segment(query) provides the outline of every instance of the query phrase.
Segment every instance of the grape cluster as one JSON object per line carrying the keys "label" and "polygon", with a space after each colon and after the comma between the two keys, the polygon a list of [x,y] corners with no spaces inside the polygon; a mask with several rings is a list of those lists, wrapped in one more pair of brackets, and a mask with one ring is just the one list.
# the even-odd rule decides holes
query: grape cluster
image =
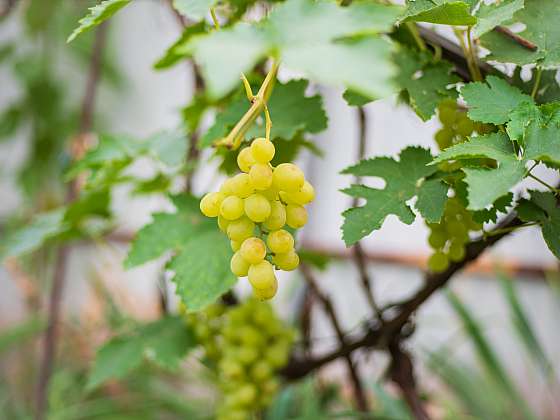
{"label": "grape cluster", "polygon": [[219,227],[229,237],[234,254],[230,264],[231,271],[238,277],[248,276],[249,281],[253,288],[255,296],[262,300],[271,299],[276,293],[278,284],[273,268],[289,271],[294,270],[299,264],[299,258],[294,248],[294,238],[288,230],[283,229],[286,225],[294,229],[302,228],[307,222],[307,212],[304,206],[313,200],[315,194],[312,185],[306,181],[303,172],[293,163],[283,163],[273,168],[270,163],[275,153],[275,148],[272,142],[264,138],[257,138],[250,145],[239,152],[237,159],[238,166],[242,172],[225,181],[218,192],[212,192],[205,195],[200,202],[200,209],[206,217],[217,217]]}
{"label": "grape cluster", "polygon": [[428,238],[428,242],[435,251],[428,260],[428,266],[431,271],[436,272],[440,272],[444,271],[448,268],[450,261],[456,262],[462,260],[465,256],[465,246],[469,240],[469,231],[477,231],[482,229],[482,225],[474,221],[470,212],[463,206],[458,198],[454,197],[448,200],[446,206],[443,217],[441,222],[436,224],[429,223],[430,233]]}
{"label": "grape cluster", "polygon": [[461,109],[455,100],[448,100],[441,101],[438,107],[438,115],[443,127],[435,133],[435,140],[441,151],[455,144],[463,142],[476,130],[480,132],[482,128],[468,118],[466,111]]}
{"label": "grape cluster", "polygon": [[251,418],[253,414],[269,405],[279,387],[279,382],[275,373],[287,362],[294,335],[293,330],[287,327],[277,318],[270,304],[254,299],[250,299],[240,305],[227,310],[223,305],[213,305],[202,313],[189,315],[188,322],[193,325],[195,333],[204,347],[207,356],[217,369],[217,378],[219,387],[223,394],[216,416],[217,420],[245,420]]}

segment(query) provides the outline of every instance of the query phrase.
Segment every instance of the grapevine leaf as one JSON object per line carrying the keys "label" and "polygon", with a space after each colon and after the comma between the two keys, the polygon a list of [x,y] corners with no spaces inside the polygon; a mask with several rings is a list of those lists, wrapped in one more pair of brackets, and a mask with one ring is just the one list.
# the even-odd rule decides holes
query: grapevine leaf
{"label": "grapevine leaf", "polygon": [[478,20],[470,14],[470,6],[467,2],[463,1],[429,0],[407,0],[408,7],[404,17],[404,21],[425,22],[450,25],[474,25]]}
{"label": "grapevine leaf", "polygon": [[475,137],[466,142],[455,145],[443,151],[432,163],[437,163],[449,160],[459,160],[464,159],[487,158],[495,160],[498,166],[497,168],[463,168],[466,175],[464,180],[468,186],[468,210],[482,210],[502,196],[508,193],[511,188],[524,178],[526,172],[525,161],[518,160],[514,152],[512,143],[504,133],[493,133],[485,136]]}
{"label": "grapevine leaf", "polygon": [[560,164],[560,137],[559,135],[560,123],[556,121],[550,121],[547,125],[543,125],[538,119],[530,123],[526,131],[525,142],[526,148],[524,156],[527,159],[540,160],[556,164]]}
{"label": "grapevine leaf", "polygon": [[509,115],[510,122],[507,125],[506,130],[510,138],[511,139],[523,143],[526,130],[529,124],[540,118],[540,113],[538,108],[534,102],[522,102],[513,109]]}
{"label": "grapevine leaf", "polygon": [[229,242],[219,230],[215,229],[197,234],[196,238],[186,241],[183,245],[180,253],[171,259],[167,267],[176,273],[173,279],[177,287],[177,293],[186,306],[187,311],[198,311],[215,301],[234,286],[237,280],[230,270],[229,261],[232,254]]}
{"label": "grapevine leaf", "polygon": [[427,121],[433,116],[438,105],[442,101],[448,98],[456,99],[457,94],[455,89],[449,89],[449,86],[458,82],[460,78],[451,74],[452,64],[442,60],[434,64],[427,55],[417,53],[407,49],[403,49],[393,56],[395,61],[400,70],[397,80],[398,85],[406,90],[408,94],[408,98],[411,106],[422,120]]}
{"label": "grapevine leaf", "polygon": [[343,93],[343,97],[346,101],[348,105],[353,106],[363,106],[373,101],[373,99],[367,97],[361,94],[355,92],[351,90],[347,90]]}
{"label": "grapevine leaf", "polygon": [[492,52],[485,58],[489,60],[523,65],[533,63],[537,63],[543,67],[560,66],[560,27],[558,23],[560,16],[560,5],[557,0],[525,0],[525,7],[515,13],[514,20],[523,24],[526,28],[517,35],[533,43],[538,47],[535,52],[528,49],[501,33],[489,32],[481,38],[482,45]]}
{"label": "grapevine leaf", "polygon": [[[310,97],[305,95],[308,84],[305,80],[295,80],[284,84],[278,81],[268,102],[269,111],[274,122],[272,126],[271,135],[272,139],[280,139],[291,140],[300,132],[318,133],[327,127],[327,118],[320,95],[315,95]],[[200,147],[210,147],[216,140],[225,136],[243,115],[250,106],[243,92],[236,96],[228,107],[218,115],[214,123],[200,140]],[[262,125],[256,124],[247,132],[247,138],[262,137],[265,131]]]}
{"label": "grapevine leaf", "polygon": [[428,223],[439,223],[443,215],[445,209],[445,205],[447,200],[448,186],[440,180],[435,179],[424,181],[418,190],[417,194],[418,198],[415,206],[416,208]]}
{"label": "grapevine leaf", "polygon": [[518,89],[510,85],[505,81],[495,76],[487,76],[486,83],[480,82],[476,82],[468,84],[462,88],[461,93],[463,97],[469,106],[468,115],[472,120],[486,123],[501,124],[505,123],[509,121],[511,112],[522,103],[529,103],[533,102],[530,96],[523,93]]}
{"label": "grapevine leaf", "polygon": [[99,25],[111,17],[122,8],[129,4],[132,0],[106,0],[93,7],[89,8],[89,12],[86,16],[79,20],[79,25],[68,38],[66,42],[71,42],[79,35]]}
{"label": "grapevine leaf", "polygon": [[169,316],[151,323],[139,326],[129,333],[114,337],[100,348],[97,352],[93,367],[88,379],[87,386],[89,390],[93,389],[110,379],[119,379],[124,377],[134,369],[140,365],[145,357],[168,369],[176,369],[182,359],[197,344],[194,335],[182,319],[177,316]]}
{"label": "grapevine leaf", "polygon": [[[546,103],[556,101],[560,96],[560,85],[556,79],[557,69],[550,69],[548,70],[542,70],[540,82],[536,98],[542,103]],[[512,84],[520,88],[524,92],[530,95],[534,87],[536,72],[532,72],[532,78],[528,80],[524,80],[521,76],[522,67],[516,65],[512,78]]]}
{"label": "grapevine leaf", "polygon": [[473,28],[472,33],[474,37],[479,37],[495,28],[495,27],[512,19],[515,12],[516,12],[524,7],[524,0],[505,0],[501,2],[489,4],[482,2],[476,13],[477,23]]}
{"label": "grapevine leaf", "polygon": [[553,192],[530,191],[531,196],[530,200],[521,199],[516,209],[519,216],[524,222],[536,222],[540,223],[543,237],[548,247],[555,256],[560,260],[560,208]]}
{"label": "grapevine leaf", "polygon": [[342,191],[353,197],[361,197],[367,200],[365,206],[349,209],[344,212],[343,238],[348,247],[373,231],[379,229],[387,216],[391,214],[395,215],[404,223],[411,224],[416,217],[406,202],[417,194],[418,190],[417,185],[422,179],[435,173],[437,169],[433,166],[427,166],[432,157],[429,151],[416,147],[409,147],[401,151],[398,161],[388,157],[381,157],[364,160],[353,166],[346,169],[341,173],[359,176],[370,176],[383,178],[386,182],[385,189],[375,189],[360,185],[354,185]]}
{"label": "grapevine leaf", "polygon": [[189,42],[193,36],[203,33],[206,29],[206,22],[201,22],[185,28],[180,38],[168,48],[164,54],[154,65],[154,69],[160,70],[168,68],[174,65],[181,60],[190,56]]}
{"label": "grapevine leaf", "polygon": [[12,256],[16,256],[31,252],[39,248],[48,240],[58,235],[66,230],[68,226],[64,221],[64,209],[58,209],[49,212],[36,215],[26,226],[15,231],[3,237],[0,243],[0,260]]}
{"label": "grapevine leaf", "polygon": [[207,83],[210,96],[221,97],[239,83],[239,74],[252,68],[258,60],[268,55],[275,55],[289,68],[303,73],[315,81],[351,88],[360,93],[375,97],[389,95],[392,91],[391,79],[395,69],[390,63],[390,44],[379,36],[380,32],[389,30],[401,11],[400,7],[361,2],[342,7],[330,2],[315,2],[311,0],[290,0],[276,7],[268,19],[255,26],[250,26],[240,23],[230,28],[194,38],[189,46],[201,68]]}
{"label": "grapevine leaf", "polygon": [[216,0],[173,0],[173,6],[178,12],[187,17],[196,21],[200,21],[205,18],[209,11],[217,2]]}
{"label": "grapevine leaf", "polygon": [[473,220],[479,223],[487,223],[491,222],[493,223],[497,222],[498,213],[506,213],[508,208],[512,206],[513,198],[513,193],[509,192],[509,193],[497,199],[489,209],[485,209],[472,212]]}

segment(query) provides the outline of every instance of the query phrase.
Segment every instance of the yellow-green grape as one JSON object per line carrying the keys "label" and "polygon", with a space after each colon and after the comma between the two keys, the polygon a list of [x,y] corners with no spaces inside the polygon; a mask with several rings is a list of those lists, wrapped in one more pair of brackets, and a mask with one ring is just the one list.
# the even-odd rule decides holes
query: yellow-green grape
{"label": "yellow-green grape", "polygon": [[300,205],[291,197],[293,196],[289,193],[284,191],[280,191],[279,194],[279,196],[282,202],[286,204],[293,204]]}
{"label": "yellow-green grape", "polygon": [[458,262],[463,260],[466,254],[465,244],[459,241],[452,241],[450,247],[449,245],[448,255],[450,260],[454,262]]}
{"label": "yellow-green grape", "polygon": [[267,244],[269,248],[273,253],[278,254],[283,254],[287,253],[294,248],[294,239],[290,233],[285,230],[277,230],[269,233],[267,240]]}
{"label": "yellow-green grape", "polygon": [[270,216],[271,212],[271,204],[263,195],[259,194],[252,194],[244,200],[244,210],[247,216],[253,221],[259,223],[264,221]]}
{"label": "yellow-green grape", "polygon": [[459,135],[466,137],[466,136],[470,136],[474,130],[475,126],[473,121],[469,119],[466,115],[462,115],[459,119],[456,126],[456,130]]}
{"label": "yellow-green grape", "polygon": [[218,217],[218,225],[220,230],[224,232],[227,232],[227,228],[229,225],[230,221],[224,218],[220,215]]}
{"label": "yellow-green grape", "polygon": [[201,199],[200,204],[200,209],[203,214],[208,217],[217,217],[220,213],[220,207],[225,197],[223,193],[217,192],[212,192],[207,194]]}
{"label": "yellow-green grape", "polygon": [[448,236],[444,231],[440,230],[435,230],[435,228],[432,228],[432,230],[428,238],[428,242],[432,248],[437,249],[442,249],[445,245],[447,241]]}
{"label": "yellow-green grape", "polygon": [[271,187],[273,178],[273,173],[271,167],[267,164],[259,163],[255,163],[251,168],[249,172],[250,177],[252,186],[257,190],[266,190]]}
{"label": "yellow-green grape", "polygon": [[252,142],[251,147],[251,152],[255,160],[260,163],[267,163],[271,161],[274,156],[275,152],[275,148],[272,142],[264,138],[257,138]]}
{"label": "yellow-green grape", "polygon": [[276,280],[273,267],[267,260],[263,260],[258,263],[250,266],[248,273],[248,277],[249,281],[254,288],[260,290],[269,288],[273,285]]}
{"label": "yellow-green grape", "polygon": [[265,190],[261,190],[259,193],[266,197],[269,201],[273,201],[278,200],[279,196],[279,191],[273,186],[271,186],[271,187]]}
{"label": "yellow-green grape", "polygon": [[264,242],[260,238],[252,237],[244,240],[239,251],[241,256],[251,265],[259,264],[266,256],[266,247]]}
{"label": "yellow-green grape", "polygon": [[231,259],[230,264],[230,268],[233,274],[239,277],[243,277],[247,276],[250,265],[242,256],[240,251],[235,252]]}
{"label": "yellow-green grape", "polygon": [[264,360],[259,360],[252,366],[250,374],[252,378],[256,381],[260,382],[269,378],[273,375],[273,369],[269,363]]}
{"label": "yellow-green grape", "polygon": [[232,249],[235,253],[237,251],[241,248],[242,242],[243,241],[240,241],[230,240],[230,244]]}
{"label": "yellow-green grape", "polygon": [[445,126],[449,126],[455,123],[457,116],[457,107],[455,101],[443,101],[438,107],[438,115],[440,120]]}
{"label": "yellow-green grape", "polygon": [[244,213],[244,202],[241,198],[232,195],[227,197],[222,201],[220,209],[220,215],[226,219],[232,221],[240,218]]}
{"label": "yellow-green grape", "polygon": [[303,227],[307,222],[308,217],[307,211],[303,206],[288,204],[286,207],[286,219],[288,226],[293,227],[291,228],[297,229]]}
{"label": "yellow-green grape", "polygon": [[253,295],[258,299],[262,301],[268,300],[273,298],[276,295],[278,287],[278,283],[276,277],[274,277],[273,280],[267,287],[263,288],[253,288]]}
{"label": "yellow-green grape", "polygon": [[233,178],[227,178],[222,184],[220,188],[220,194],[221,192],[224,196],[228,196],[235,195],[234,190],[234,185]]}
{"label": "yellow-green grape", "polygon": [[241,198],[246,198],[253,194],[254,189],[251,183],[250,177],[247,173],[242,173],[234,176],[231,180],[231,186],[233,193],[237,196]]}
{"label": "yellow-green grape", "polygon": [[283,191],[290,192],[296,192],[300,190],[303,186],[305,180],[304,175],[300,168],[295,165],[291,163],[282,163],[275,168],[273,174],[273,183],[276,188]]}
{"label": "yellow-green grape", "polygon": [[286,221],[286,210],[284,205],[280,201],[276,200],[271,202],[271,211],[269,216],[262,224],[264,228],[270,231],[275,230],[281,229],[285,225]]}
{"label": "yellow-green grape", "polygon": [[443,272],[448,268],[449,264],[449,260],[446,254],[440,251],[436,251],[429,259],[428,262],[428,266],[431,271],[436,272]]}
{"label": "yellow-green grape", "polygon": [[280,269],[286,271],[291,271],[299,266],[299,257],[293,248],[289,252],[281,254],[280,253],[273,255],[273,263]]}
{"label": "yellow-green grape", "polygon": [[248,173],[253,165],[256,163],[249,147],[242,149],[239,153],[237,157],[237,162],[239,169],[243,172]]}
{"label": "yellow-green grape", "polygon": [[227,228],[227,234],[230,239],[236,241],[243,241],[253,235],[255,225],[251,220],[246,217],[243,217],[230,223]]}
{"label": "yellow-green grape", "polygon": [[289,193],[285,193],[289,196],[289,198],[294,204],[305,205],[309,203],[313,200],[315,196],[315,192],[313,187],[308,181],[304,181],[302,188],[298,191]]}
{"label": "yellow-green grape", "polygon": [[455,138],[455,133],[453,129],[448,127],[444,127],[436,132],[435,136],[435,140],[441,151],[449,147],[453,144],[454,136]]}

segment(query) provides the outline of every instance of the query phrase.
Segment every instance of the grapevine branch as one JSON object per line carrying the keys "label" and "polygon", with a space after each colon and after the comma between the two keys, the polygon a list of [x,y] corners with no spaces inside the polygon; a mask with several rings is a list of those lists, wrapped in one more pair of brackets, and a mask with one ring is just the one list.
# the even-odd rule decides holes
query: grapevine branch
{"label": "grapevine branch", "polygon": [[520,36],[512,31],[508,28],[503,26],[498,26],[494,28],[494,31],[498,32],[506,36],[516,43],[525,48],[531,51],[536,51],[538,48],[538,46],[530,41]]}
{"label": "grapevine branch", "polygon": [[[57,344],[61,304],[65,282],[66,264],[70,250],[69,246],[61,246],[57,253],[48,306],[48,322],[43,344],[43,353],[40,366],[35,398],[35,420],[43,420],[46,416],[48,387],[53,367]],[[104,49],[108,24],[104,23],[97,29],[89,68],[84,97],[82,104],[79,129],[79,134],[73,138],[72,150],[77,150],[81,147],[86,135],[92,128],[96,88],[100,77],[103,47]],[[77,193],[78,183],[75,181],[68,185],[66,202],[72,201]]]}
{"label": "grapevine branch", "polygon": [[[307,265],[302,263],[300,269],[310,289],[322,305],[324,310],[327,315],[334,330],[341,346],[345,346],[345,336],[334,307],[329,297],[322,293],[318,286],[311,270]],[[349,376],[353,387],[354,395],[358,409],[365,412],[368,408],[367,399],[358,372],[357,367],[350,354],[344,356],[348,369]]]}

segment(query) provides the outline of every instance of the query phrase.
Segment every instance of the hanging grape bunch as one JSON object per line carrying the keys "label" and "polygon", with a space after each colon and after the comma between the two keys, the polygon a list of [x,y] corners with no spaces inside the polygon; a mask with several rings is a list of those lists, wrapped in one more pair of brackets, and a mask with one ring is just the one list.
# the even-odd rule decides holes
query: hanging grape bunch
{"label": "hanging grape bunch", "polygon": [[294,248],[294,239],[291,233],[283,229],[286,225],[294,229],[302,228],[307,222],[307,212],[304,206],[314,200],[314,190],[310,183],[305,180],[302,170],[292,163],[283,163],[273,168],[270,163],[275,153],[275,148],[272,142],[265,138],[257,138],[250,145],[239,152],[237,162],[242,173],[226,179],[219,191],[206,194],[200,202],[200,209],[206,217],[217,217],[218,227],[229,236],[234,254],[231,260],[230,269],[238,278],[247,276],[257,298],[264,300],[272,298],[277,292],[277,283],[274,268],[287,271],[294,270],[299,264],[299,258]]}
{"label": "hanging grape bunch", "polygon": [[205,311],[187,315],[187,321],[193,328],[198,340],[203,345],[206,356],[217,371],[218,384],[223,395],[215,417],[220,420],[247,420],[271,403],[280,385],[275,373],[286,364],[294,337],[293,331],[282,323],[269,304],[255,299],[250,299],[231,309],[219,304],[208,307]]}
{"label": "hanging grape bunch", "polygon": [[463,206],[458,198],[454,197],[448,199],[443,217],[441,223],[434,224],[429,222],[428,226],[431,232],[428,238],[428,242],[435,252],[428,260],[428,266],[431,271],[436,272],[440,272],[444,271],[448,268],[450,261],[455,262],[460,261],[465,257],[466,245],[469,241],[469,231],[478,231],[482,229],[482,225],[474,221],[470,212]]}

